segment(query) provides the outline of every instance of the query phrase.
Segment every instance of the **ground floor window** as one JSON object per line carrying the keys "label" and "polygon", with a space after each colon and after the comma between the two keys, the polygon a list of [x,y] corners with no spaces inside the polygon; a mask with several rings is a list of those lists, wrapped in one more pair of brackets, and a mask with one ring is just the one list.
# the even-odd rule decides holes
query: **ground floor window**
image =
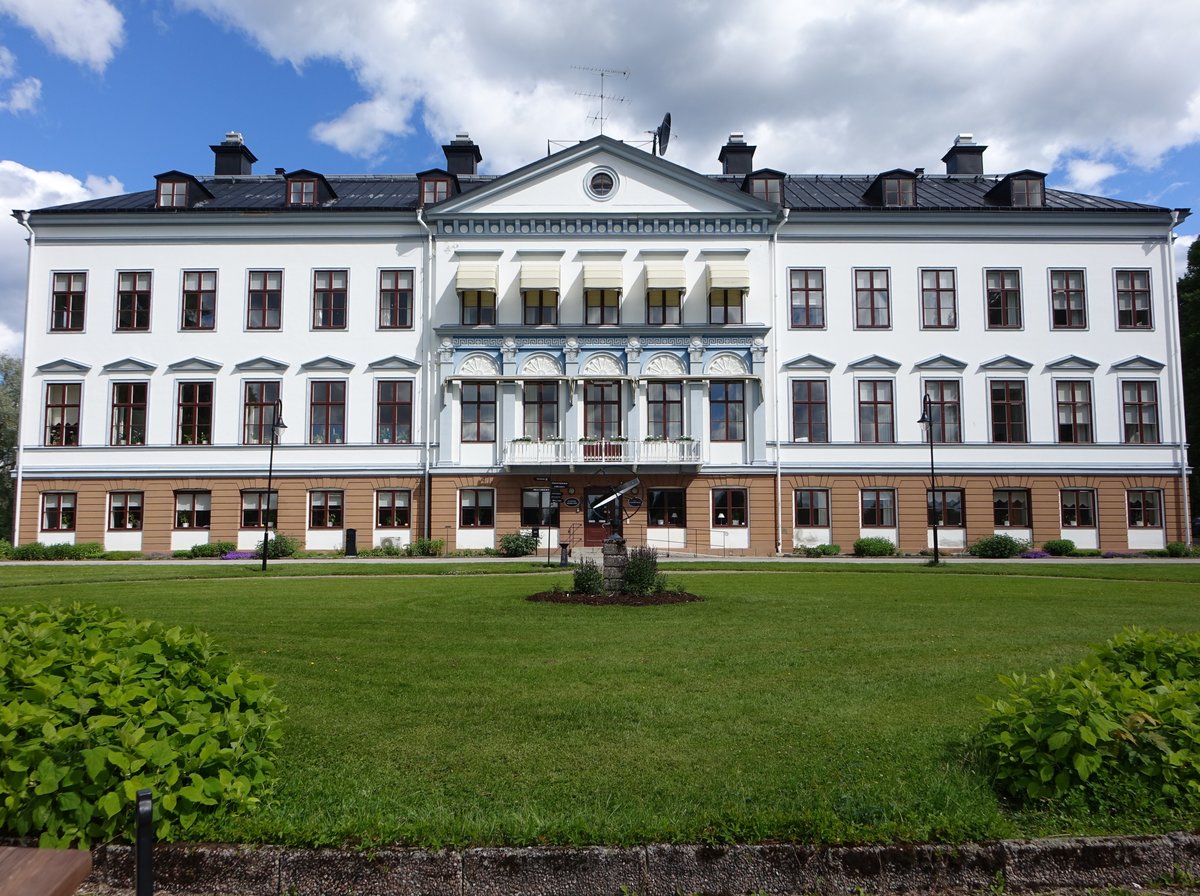
{"label": "ground floor window", "polygon": [[1030,528],[1029,493],[1027,489],[993,489],[994,526],[998,528]]}
{"label": "ground floor window", "polygon": [[950,528],[962,528],[964,524],[963,510],[964,506],[964,495],[962,489],[935,489],[927,491],[927,513],[929,525]]}
{"label": "ground floor window", "polygon": [[1060,491],[1061,521],[1063,528],[1095,528],[1095,492],[1090,489],[1064,489]]}
{"label": "ground floor window", "polygon": [[1133,528],[1163,528],[1162,501],[1162,492],[1156,489],[1138,489],[1126,491],[1128,527]]}
{"label": "ground floor window", "polygon": [[109,526],[110,530],[142,530],[143,496],[141,492],[112,492],[110,496],[110,505]]}
{"label": "ground floor window", "polygon": [[242,513],[241,528],[262,528],[268,524],[273,527],[276,523],[278,500],[278,493],[272,489],[268,503],[266,491],[245,491],[241,493]]}
{"label": "ground floor window", "polygon": [[175,492],[175,528],[179,529],[192,528],[206,529],[210,527],[211,513],[211,493],[207,491]]}
{"label": "ground floor window", "polygon": [[465,528],[494,528],[494,491],[490,489],[461,489],[460,494],[460,527]]}
{"label": "ground floor window", "polygon": [[648,497],[647,525],[651,527],[662,527],[685,528],[686,524],[685,492],[681,489],[649,489]]}
{"label": "ground floor window", "polygon": [[44,493],[42,497],[42,510],[41,527],[42,531],[73,531],[75,526],[76,493]]}
{"label": "ground floor window", "polygon": [[891,489],[864,489],[860,492],[861,510],[861,527],[866,528],[892,528],[896,526],[896,510],[895,491]]}
{"label": "ground floor window", "polygon": [[826,527],[830,526],[829,507],[829,492],[825,489],[795,489],[794,494],[794,519],[796,527]]}
{"label": "ground floor window", "polygon": [[310,505],[309,528],[341,528],[343,521],[343,491],[322,490],[310,492]]}
{"label": "ground floor window", "polygon": [[747,509],[748,501],[746,489],[713,489],[712,494],[712,524],[714,528],[743,527],[747,525]]}
{"label": "ground floor window", "polygon": [[559,505],[551,503],[550,498],[551,494],[549,489],[522,489],[521,526],[534,528],[559,527]]}
{"label": "ground floor window", "polygon": [[381,490],[376,493],[376,525],[380,528],[409,528],[411,524],[410,520],[411,492],[407,490]]}

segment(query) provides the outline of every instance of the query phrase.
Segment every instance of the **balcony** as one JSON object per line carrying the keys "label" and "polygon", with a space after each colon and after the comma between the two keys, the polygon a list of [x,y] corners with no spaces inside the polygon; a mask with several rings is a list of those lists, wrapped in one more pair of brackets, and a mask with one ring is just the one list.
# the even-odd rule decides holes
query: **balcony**
{"label": "balcony", "polygon": [[702,463],[700,444],[691,440],[671,441],[661,439],[636,442],[621,440],[602,440],[573,442],[557,441],[536,441],[514,440],[506,445],[504,462],[506,467],[559,465],[582,466],[607,464],[633,467],[650,465],[673,466],[685,465],[698,466]]}

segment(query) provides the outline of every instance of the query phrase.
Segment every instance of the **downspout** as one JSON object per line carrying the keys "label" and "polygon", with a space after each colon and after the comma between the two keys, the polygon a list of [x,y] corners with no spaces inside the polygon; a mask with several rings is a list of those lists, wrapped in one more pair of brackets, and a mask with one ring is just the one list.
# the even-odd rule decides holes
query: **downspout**
{"label": "downspout", "polygon": [[[780,391],[778,377],[774,375],[779,367],[777,363],[772,365],[774,436],[776,521],[777,525],[776,538],[776,555],[782,555],[783,531],[782,479],[781,460]],[[778,235],[788,221],[790,209],[782,207],[783,216],[771,236],[769,261],[772,284],[771,319],[771,331],[773,338],[770,348],[770,353],[778,357],[778,330],[777,323],[779,304],[779,278],[776,268]]]}
{"label": "downspout", "polygon": [[[19,545],[21,506],[23,490],[23,428],[27,402],[25,394],[25,361],[27,349],[28,325],[23,326],[21,359],[22,367],[16,436],[14,471],[15,475],[15,484],[13,498],[13,520],[12,545]],[[32,266],[36,235],[29,223],[29,211],[13,210],[12,215],[27,231],[29,235],[27,242],[28,247],[26,276],[27,290],[25,311],[26,323],[31,309],[32,291]]]}
{"label": "downspout", "polygon": [[1173,255],[1174,229],[1183,220],[1179,210],[1174,208],[1165,243],[1165,251],[1167,266],[1167,305],[1170,346],[1169,360],[1173,375],[1169,384],[1172,394],[1172,403],[1179,442],[1179,470],[1183,511],[1183,540],[1190,546],[1193,542],[1191,531],[1191,511],[1188,491],[1187,464],[1188,449],[1182,391],[1182,374],[1180,336],[1179,332],[1177,282]]}
{"label": "downspout", "polygon": [[431,465],[430,461],[431,445],[431,396],[434,386],[434,366],[432,342],[432,283],[436,260],[433,245],[433,232],[424,219],[422,207],[416,211],[417,222],[426,233],[426,250],[424,254],[422,278],[423,284],[423,332],[422,337],[425,342],[425,382],[423,386],[423,491],[424,538],[432,539],[432,524]]}

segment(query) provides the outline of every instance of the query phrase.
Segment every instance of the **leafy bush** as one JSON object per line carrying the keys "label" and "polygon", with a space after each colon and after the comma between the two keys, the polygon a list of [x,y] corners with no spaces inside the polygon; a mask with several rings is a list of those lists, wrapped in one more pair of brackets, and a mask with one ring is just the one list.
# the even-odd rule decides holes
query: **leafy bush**
{"label": "leafy bush", "polygon": [[892,556],[896,554],[896,547],[889,539],[880,537],[869,537],[856,540],[853,549],[854,555],[860,557],[875,557]]}
{"label": "leafy bush", "polygon": [[[290,557],[300,549],[300,540],[284,535],[272,535],[268,543],[267,559],[277,559]],[[254,556],[261,559],[263,547],[261,542],[255,546]],[[226,559],[230,552],[226,552]]]}
{"label": "leafy bush", "polygon": [[1030,548],[1030,544],[1026,541],[1015,538],[1006,534],[997,534],[979,539],[966,550],[968,554],[982,558],[1010,558],[1015,557]]}
{"label": "leafy bush", "polygon": [[137,551],[106,551],[101,555],[101,559],[108,561],[123,561],[135,559],[139,559],[143,556],[141,552]]}
{"label": "leafy bush", "polygon": [[1046,541],[1043,545],[1043,550],[1050,555],[1055,557],[1068,556],[1073,553],[1076,549],[1075,543],[1069,539],[1058,539]]}
{"label": "leafy bush", "polygon": [[76,604],[69,607],[0,607],[0,755],[6,757],[0,767],[0,831],[21,836],[39,835],[40,846],[87,845],[130,833],[136,790],[149,787],[156,792],[156,834],[161,839],[173,839],[192,826],[199,815],[220,817],[253,805],[272,774],[283,708],[264,679],[233,662],[207,635],[128,618],[114,610]]}
{"label": "leafy bush", "polygon": [[438,556],[442,553],[445,545],[444,540],[439,539],[417,538],[404,548],[406,556],[421,556],[425,557]]}
{"label": "leafy bush", "polygon": [[666,577],[658,572],[658,561],[657,550],[652,547],[634,547],[629,552],[624,576],[623,589],[626,593],[642,596],[664,592],[667,588]]}
{"label": "leafy bush", "polygon": [[514,557],[526,556],[536,552],[539,544],[539,535],[535,532],[526,533],[518,532],[504,535],[500,537],[500,553],[505,556]]}
{"label": "leafy bush", "polygon": [[1200,806],[1200,720],[1195,709],[1200,697],[1200,636],[1126,629],[1077,665],[1028,679],[1024,675],[1000,678],[1008,692],[998,700],[984,699],[988,715],[980,735],[979,746],[1000,791],[1022,800],[1070,799],[1100,811],[1116,807],[1146,812]]}
{"label": "leafy bush", "polygon": [[1187,557],[1189,554],[1189,548],[1187,544],[1183,542],[1171,542],[1166,544],[1165,550],[1168,556],[1176,558]]}
{"label": "leafy bush", "polygon": [[1102,552],[1098,549],[1076,549],[1069,553],[1071,557],[1082,557],[1091,558],[1102,557]]}
{"label": "leafy bush", "polygon": [[13,547],[11,543],[6,539],[0,539],[0,560],[6,560],[11,558]]}
{"label": "leafy bush", "polygon": [[23,561],[74,560],[96,559],[102,557],[105,552],[102,544],[91,542],[83,542],[76,544],[60,544],[46,545],[39,542],[29,543],[9,548],[8,559]]}
{"label": "leafy bush", "polygon": [[821,545],[805,546],[794,549],[796,553],[799,553],[808,558],[817,558],[827,556],[838,556],[842,553],[840,546],[836,544],[825,544]]}
{"label": "leafy bush", "polygon": [[188,557],[197,558],[218,558],[229,552],[236,550],[236,544],[231,542],[222,542],[217,542],[193,545],[186,553]]}
{"label": "leafy bush", "polygon": [[573,590],[578,593],[587,594],[601,594],[604,590],[604,583],[602,570],[591,558],[584,558],[576,565],[573,575]]}

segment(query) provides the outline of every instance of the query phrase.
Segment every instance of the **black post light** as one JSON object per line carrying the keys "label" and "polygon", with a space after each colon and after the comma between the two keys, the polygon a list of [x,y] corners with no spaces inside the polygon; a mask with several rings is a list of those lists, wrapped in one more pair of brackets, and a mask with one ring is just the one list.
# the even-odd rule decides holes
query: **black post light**
{"label": "black post light", "polygon": [[937,503],[934,452],[934,429],[930,396],[926,393],[923,398],[922,413],[918,423],[927,427],[930,456],[930,492],[928,502],[932,526],[933,558],[930,565],[936,566],[940,564],[939,542],[938,544],[939,512]]}
{"label": "black post light", "polygon": [[265,499],[265,506],[262,510],[264,535],[262,551],[262,560],[261,569],[265,572],[267,568],[267,563],[269,543],[269,529],[271,517],[271,504],[273,477],[273,462],[274,448],[281,431],[287,428],[282,419],[282,401],[278,398],[274,403],[272,419],[270,426],[270,445],[267,489]]}

